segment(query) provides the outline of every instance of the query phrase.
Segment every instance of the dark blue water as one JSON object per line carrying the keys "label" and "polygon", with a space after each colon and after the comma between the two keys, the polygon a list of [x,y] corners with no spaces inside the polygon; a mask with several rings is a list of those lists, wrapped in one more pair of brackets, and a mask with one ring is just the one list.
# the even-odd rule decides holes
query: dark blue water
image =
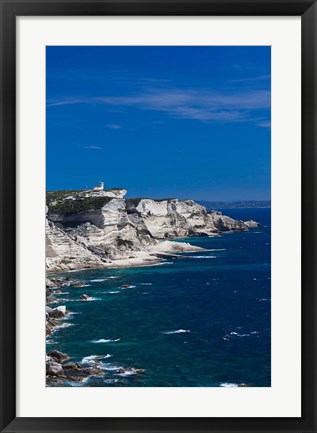
{"label": "dark blue water", "polygon": [[[75,277],[86,282],[87,287],[64,289],[69,293],[60,295],[60,303],[76,314],[70,316],[65,323],[73,325],[58,330],[50,337],[48,349],[57,348],[79,361],[88,356],[97,355],[108,356],[102,360],[104,376],[90,378],[83,386],[197,386],[219,387],[227,384],[266,387],[271,385],[271,348],[270,241],[270,209],[230,209],[222,212],[237,219],[254,219],[262,223],[264,227],[252,229],[247,232],[228,233],[215,238],[191,238],[185,240],[210,251],[182,254],[183,258],[170,260],[162,265],[141,268],[114,270],[94,270],[70,273]],[[139,374],[123,373],[120,368],[145,369],[144,373]],[[79,301],[79,297],[83,292],[95,298],[92,302]],[[128,289],[122,289],[121,285],[133,285]]]}

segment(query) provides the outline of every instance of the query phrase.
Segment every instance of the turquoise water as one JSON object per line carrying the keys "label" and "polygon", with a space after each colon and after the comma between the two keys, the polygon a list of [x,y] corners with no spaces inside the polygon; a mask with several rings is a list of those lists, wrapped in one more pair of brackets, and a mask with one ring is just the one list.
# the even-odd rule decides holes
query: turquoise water
{"label": "turquoise water", "polygon": [[[200,386],[216,387],[244,384],[248,386],[267,387],[271,382],[271,348],[270,241],[270,209],[231,209],[223,212],[237,219],[254,219],[262,223],[263,227],[252,229],[247,232],[227,233],[215,238],[192,238],[185,240],[210,250],[183,254],[181,259],[170,259],[162,265],[116,270],[92,270],[68,274],[86,282],[86,288],[64,288],[65,294],[59,295],[60,303],[74,313],[69,316],[65,324],[70,326],[59,329],[49,339],[48,350],[53,348],[68,353],[74,360],[90,362],[89,356],[102,355],[103,376],[90,378],[82,386]],[[144,373],[122,372],[121,368],[145,369]],[[87,303],[78,298],[83,292],[94,298]],[[133,286],[123,290],[122,285]]]}

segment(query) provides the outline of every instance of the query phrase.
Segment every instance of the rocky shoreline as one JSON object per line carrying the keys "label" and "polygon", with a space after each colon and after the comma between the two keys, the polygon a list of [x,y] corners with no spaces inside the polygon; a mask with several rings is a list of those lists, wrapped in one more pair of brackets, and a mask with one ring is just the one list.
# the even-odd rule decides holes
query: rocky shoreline
{"label": "rocky shoreline", "polygon": [[[87,362],[78,362],[73,360],[71,356],[58,350],[52,349],[46,353],[46,386],[56,386],[68,383],[72,385],[83,383],[90,377],[95,376],[104,376],[105,372],[102,365],[102,360],[106,358],[103,356],[87,356]],[[57,296],[63,293],[63,289],[71,287],[78,288],[85,286],[85,283],[74,278],[70,277],[51,277],[46,279],[46,337],[48,338],[53,335],[57,328],[63,326],[67,317],[71,312],[67,310],[66,306],[60,305],[53,307],[47,304],[59,304]],[[120,367],[117,372],[117,376],[134,375],[138,375],[144,373],[143,369],[131,367]],[[87,301],[91,298],[84,294],[78,296],[83,301]]]}
{"label": "rocky shoreline", "polygon": [[[73,382],[75,383],[82,382],[88,377],[92,375],[100,375],[104,373],[97,364],[87,368],[87,367],[80,363],[70,361],[70,356],[57,350],[50,350],[46,355],[46,383],[48,386],[55,385],[65,382]],[[72,284],[76,284],[76,281],[69,278],[46,278],[46,336],[48,337],[52,335],[58,327],[63,326],[64,322],[62,321],[68,316],[69,312],[64,305],[59,305],[53,308],[47,305],[58,302],[56,295],[60,295],[62,292],[62,288],[68,287]],[[79,281],[77,284],[80,287]]]}

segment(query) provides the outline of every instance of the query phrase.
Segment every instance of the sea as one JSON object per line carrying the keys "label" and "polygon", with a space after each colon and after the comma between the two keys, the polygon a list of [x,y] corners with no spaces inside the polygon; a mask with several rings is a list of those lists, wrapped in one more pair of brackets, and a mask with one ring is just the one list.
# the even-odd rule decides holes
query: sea
{"label": "sea", "polygon": [[[93,376],[77,386],[98,387],[271,387],[271,213],[269,208],[252,208],[248,209],[222,209],[223,214],[242,220],[254,219],[263,225],[245,232],[222,233],[219,237],[190,237],[182,240],[197,246],[204,247],[205,251],[181,254],[180,258],[168,259],[157,265],[126,269],[88,270],[61,274],[86,282],[82,288],[63,288],[62,294],[58,295],[58,305],[65,305],[70,312],[62,326],[47,338],[47,350],[57,349],[68,354],[72,359],[88,366],[98,360],[104,373],[100,376]],[[91,301],[82,301],[79,296],[84,293],[91,297]],[[61,386],[74,386],[71,382]]]}

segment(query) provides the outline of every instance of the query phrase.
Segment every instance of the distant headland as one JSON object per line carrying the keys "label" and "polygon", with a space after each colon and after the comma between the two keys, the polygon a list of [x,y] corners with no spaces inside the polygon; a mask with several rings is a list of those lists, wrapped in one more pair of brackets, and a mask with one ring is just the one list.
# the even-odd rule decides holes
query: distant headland
{"label": "distant headland", "polygon": [[222,209],[245,208],[270,208],[271,206],[271,200],[251,200],[229,201],[213,201],[201,200],[197,200],[195,201],[208,209]]}

